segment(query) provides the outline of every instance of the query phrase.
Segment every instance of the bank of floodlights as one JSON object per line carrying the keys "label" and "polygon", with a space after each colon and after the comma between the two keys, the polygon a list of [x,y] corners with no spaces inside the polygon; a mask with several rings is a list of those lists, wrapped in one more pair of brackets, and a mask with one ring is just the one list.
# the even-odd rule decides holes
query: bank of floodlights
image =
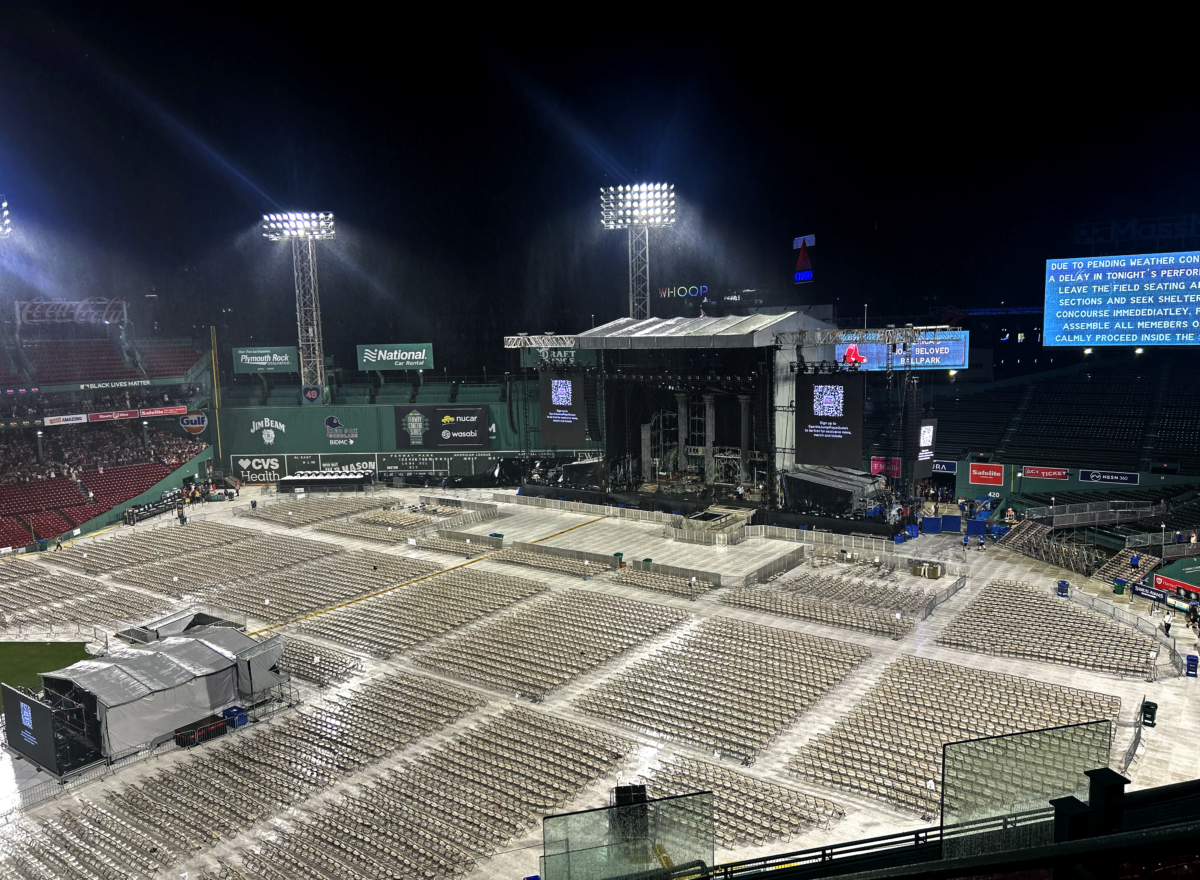
{"label": "bank of floodlights", "polygon": [[263,236],[273,241],[290,240],[331,240],[335,239],[334,216],[332,212],[291,212],[263,215]]}
{"label": "bank of floodlights", "polygon": [[11,219],[9,215],[8,204],[5,196],[0,193],[0,238],[5,238],[12,232]]}
{"label": "bank of floodlights", "polygon": [[676,222],[676,214],[674,185],[663,183],[644,183],[635,185],[601,188],[601,222],[606,229],[615,229],[636,227],[667,226]]}

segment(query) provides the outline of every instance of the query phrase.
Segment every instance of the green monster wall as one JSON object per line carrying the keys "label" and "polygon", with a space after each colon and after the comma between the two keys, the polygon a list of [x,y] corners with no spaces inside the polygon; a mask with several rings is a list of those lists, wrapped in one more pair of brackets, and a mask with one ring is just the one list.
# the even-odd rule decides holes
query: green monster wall
{"label": "green monster wall", "polygon": [[[480,474],[499,459],[521,455],[521,433],[510,428],[506,404],[429,405],[333,406],[220,408],[205,437],[216,446],[222,463],[243,483],[266,483],[295,472],[369,466],[386,473],[422,473],[464,475]],[[454,446],[456,435],[441,436],[458,426],[439,424],[446,413],[473,418],[476,412],[481,423],[482,447],[464,448]],[[396,431],[397,409],[402,419],[414,410],[425,417],[423,446],[413,446],[411,436],[401,437],[398,445]],[[559,450],[566,455],[576,450]]]}

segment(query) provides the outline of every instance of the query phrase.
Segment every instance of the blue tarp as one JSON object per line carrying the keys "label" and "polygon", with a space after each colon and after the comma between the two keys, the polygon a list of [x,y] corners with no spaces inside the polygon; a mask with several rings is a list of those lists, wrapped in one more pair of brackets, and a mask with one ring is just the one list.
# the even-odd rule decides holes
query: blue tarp
{"label": "blue tarp", "polygon": [[943,532],[952,532],[956,533],[961,532],[962,524],[962,516],[957,516],[943,515],[941,518],[941,528]]}
{"label": "blue tarp", "polygon": [[942,519],[939,517],[923,517],[921,521],[921,530],[926,534],[940,534],[942,530]]}
{"label": "blue tarp", "polygon": [[979,520],[967,521],[967,527],[966,532],[968,536],[982,536],[986,534],[986,523]]}

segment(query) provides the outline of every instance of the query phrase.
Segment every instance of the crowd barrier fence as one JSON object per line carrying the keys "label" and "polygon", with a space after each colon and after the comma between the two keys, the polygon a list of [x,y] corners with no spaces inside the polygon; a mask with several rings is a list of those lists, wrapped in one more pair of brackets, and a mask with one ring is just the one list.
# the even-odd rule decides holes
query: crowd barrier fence
{"label": "crowd barrier fence", "polygon": [[1072,585],[1068,591],[1070,600],[1080,605],[1133,628],[1154,640],[1160,647],[1168,652],[1168,658],[1177,675],[1182,675],[1184,670],[1184,659],[1177,649],[1176,640],[1164,634],[1160,625],[1154,622],[1153,618],[1145,618],[1120,609],[1113,603],[1101,598],[1090,595]]}

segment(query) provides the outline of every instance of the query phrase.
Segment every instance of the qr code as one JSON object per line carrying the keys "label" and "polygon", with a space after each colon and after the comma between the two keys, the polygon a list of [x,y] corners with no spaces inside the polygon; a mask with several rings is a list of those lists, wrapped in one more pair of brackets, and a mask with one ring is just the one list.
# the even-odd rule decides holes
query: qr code
{"label": "qr code", "polygon": [[920,432],[920,440],[919,445],[924,448],[927,448],[932,446],[934,442],[934,428],[931,424],[926,426],[922,426]]}
{"label": "qr code", "polygon": [[813,395],[813,410],[814,416],[823,417],[843,417],[843,387],[839,385],[815,385]]}
{"label": "qr code", "polygon": [[551,380],[551,401],[553,405],[560,406],[572,406],[572,384],[570,380]]}
{"label": "qr code", "polygon": [[22,702],[20,706],[22,723],[25,727],[32,728],[32,716],[31,707],[27,704]]}

